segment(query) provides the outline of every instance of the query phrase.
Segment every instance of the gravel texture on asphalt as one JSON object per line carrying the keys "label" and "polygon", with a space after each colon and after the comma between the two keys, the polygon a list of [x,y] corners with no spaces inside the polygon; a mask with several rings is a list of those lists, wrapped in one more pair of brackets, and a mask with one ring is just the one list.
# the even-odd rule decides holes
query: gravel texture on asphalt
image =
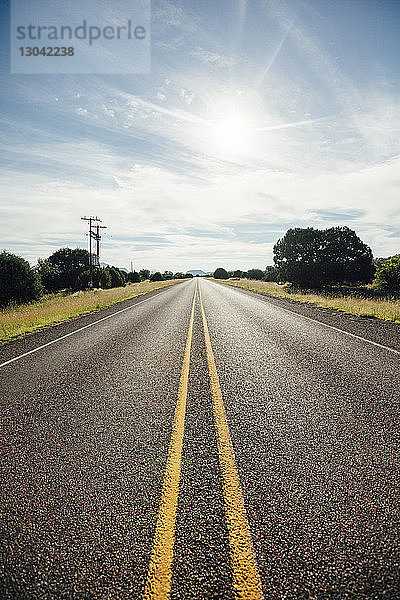
{"label": "gravel texture on asphalt", "polygon": [[187,410],[185,428],[184,448],[177,523],[173,584],[171,596],[173,600],[192,600],[200,598],[228,600],[233,600],[232,579],[229,556],[229,543],[225,518],[222,488],[209,379],[200,311],[197,303],[195,316]]}
{"label": "gravel texture on asphalt", "polygon": [[306,316],[315,320],[338,328],[342,330],[371,340],[400,351],[400,324],[372,317],[359,316],[346,313],[337,309],[320,307],[311,303],[305,303],[285,298],[280,298],[269,296],[260,292],[255,292],[236,287],[234,288],[240,292],[249,296],[258,297],[260,301],[264,301],[275,306],[283,308],[292,312]]}
{"label": "gravel texture on asphalt", "polygon": [[2,571],[0,597],[5,598],[74,598],[139,598],[143,590],[152,544],[176,400],[193,290],[187,283],[155,296],[149,301],[9,365],[1,369],[3,437],[3,480],[1,509],[1,557]]}
{"label": "gravel texture on asphalt", "polygon": [[[115,314],[122,309],[140,304],[152,297],[166,292],[169,288],[162,288],[118,303],[108,307],[88,313],[57,324],[46,326],[39,330],[0,343],[0,364],[11,358],[32,350],[37,347],[53,341],[63,336],[81,328],[107,316]],[[179,286],[180,284],[174,284]]]}
{"label": "gravel texture on asphalt", "polygon": [[[210,282],[201,286],[233,444],[246,502],[266,598],[275,599],[399,599],[400,582],[399,559],[399,377],[400,356],[302,318],[301,313],[282,311],[279,304],[252,294],[233,293],[225,286]],[[380,342],[393,343],[392,331],[389,327],[388,341],[380,336]],[[358,327],[357,336],[364,332]]]}
{"label": "gravel texture on asphalt", "polygon": [[[194,290],[200,285],[232,441],[265,596],[268,600],[395,600],[399,598],[399,355],[326,327],[324,323],[400,350],[399,326],[355,318],[246,292],[203,280],[194,280],[147,295],[7,344],[0,347],[0,364],[129,305],[133,308],[0,368],[2,428],[2,470],[0,558],[0,597],[7,599],[131,599],[142,598],[152,548]],[[229,543],[201,318],[197,299],[193,334],[171,593],[171,599],[233,599]]]}

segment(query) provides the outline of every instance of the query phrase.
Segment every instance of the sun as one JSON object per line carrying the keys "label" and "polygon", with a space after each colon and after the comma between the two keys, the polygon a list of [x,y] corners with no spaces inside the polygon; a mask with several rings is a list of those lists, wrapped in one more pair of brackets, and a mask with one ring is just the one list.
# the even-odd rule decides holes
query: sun
{"label": "sun", "polygon": [[241,117],[236,115],[230,115],[216,124],[215,131],[216,140],[223,146],[234,149],[236,148],[240,148],[247,139],[247,129],[245,120]]}
{"label": "sun", "polygon": [[243,114],[233,112],[224,115],[214,122],[212,126],[212,144],[218,152],[222,152],[226,155],[247,155],[251,151],[252,143],[252,127],[249,119]]}
{"label": "sun", "polygon": [[199,117],[198,121],[190,131],[192,138],[196,141],[204,154],[212,156],[219,160],[244,164],[257,160],[260,153],[260,138],[257,134],[259,123],[263,121],[264,113],[258,98],[239,90],[231,90],[220,94],[216,93],[207,97],[207,101],[204,105],[205,110]]}

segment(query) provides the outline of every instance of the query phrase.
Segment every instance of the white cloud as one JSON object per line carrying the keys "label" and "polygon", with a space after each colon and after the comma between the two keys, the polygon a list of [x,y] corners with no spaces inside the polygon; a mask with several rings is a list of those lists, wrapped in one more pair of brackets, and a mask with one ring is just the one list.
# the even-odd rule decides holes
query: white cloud
{"label": "white cloud", "polygon": [[[2,184],[1,229],[2,244],[32,260],[48,255],[63,244],[85,246],[85,224],[79,221],[83,214],[98,214],[109,227],[102,247],[105,261],[126,266],[134,259],[143,267],[170,269],[264,266],[271,261],[272,243],[291,226],[347,225],[355,229],[378,256],[399,252],[400,103],[395,93],[371,84],[367,90],[356,86],[309,25],[280,1],[268,1],[266,10],[278,21],[276,46],[260,47],[252,60],[244,44],[236,55],[231,37],[246,35],[246,20],[253,7],[243,0],[238,5],[238,32],[204,27],[202,13],[162,1],[153,8],[153,48],[159,62],[150,79],[130,78],[61,78],[55,82],[43,79],[15,78],[13,91],[18,109],[28,100],[39,109],[32,120],[30,112],[4,117],[3,124],[7,132],[6,169]],[[239,151],[228,151],[216,143],[215,129],[233,107],[248,125],[248,140]]]}
{"label": "white cloud", "polygon": [[231,57],[221,54],[207,50],[199,46],[190,51],[190,55],[194,57],[199,58],[201,61],[209,66],[224,67],[231,67],[236,64],[236,60]]}
{"label": "white cloud", "polygon": [[[79,184],[22,174],[11,184],[2,181],[3,198],[7,199],[3,208],[8,233],[2,239],[7,249],[21,253],[33,262],[40,256],[45,257],[63,244],[85,246],[85,225],[79,218],[85,214],[97,214],[108,227],[103,245],[103,260],[126,267],[132,259],[143,267],[178,270],[198,267],[207,270],[223,264],[231,268],[263,267],[271,262],[273,242],[292,226],[310,226],[323,227],[346,224],[357,231],[367,243],[371,244],[376,255],[386,255],[398,251],[400,236],[398,196],[400,189],[400,158],[366,169],[340,174],[325,172],[310,178],[303,174],[287,174],[265,170],[210,173],[209,179],[201,181],[158,167],[135,163],[129,170],[121,169],[120,156],[103,163],[104,176],[116,184],[108,188]],[[257,223],[257,236],[246,232],[246,225]],[[29,204],[25,199],[29,187]]]}

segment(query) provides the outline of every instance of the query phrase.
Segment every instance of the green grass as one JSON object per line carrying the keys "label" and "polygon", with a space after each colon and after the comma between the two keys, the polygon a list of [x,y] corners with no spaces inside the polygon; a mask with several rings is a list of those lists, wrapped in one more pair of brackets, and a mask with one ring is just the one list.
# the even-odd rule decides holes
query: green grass
{"label": "green grass", "polygon": [[35,331],[44,327],[67,321],[82,315],[96,311],[134,297],[168,286],[176,284],[183,280],[168,280],[170,281],[152,282],[146,281],[138,283],[129,284],[125,287],[114,288],[106,290],[80,291],[69,295],[58,294],[45,296],[40,301],[15,307],[9,307],[0,311],[0,342],[4,342],[23,334]]}
{"label": "green grass", "polygon": [[334,294],[325,295],[316,293],[289,290],[283,286],[272,282],[266,282],[254,280],[241,279],[237,281],[233,280],[217,280],[220,282],[232,286],[254,291],[275,297],[288,299],[303,303],[310,303],[320,307],[335,309],[348,314],[356,315],[366,317],[373,317],[392,322],[400,323],[400,300],[395,298],[364,298],[356,297],[352,295]]}

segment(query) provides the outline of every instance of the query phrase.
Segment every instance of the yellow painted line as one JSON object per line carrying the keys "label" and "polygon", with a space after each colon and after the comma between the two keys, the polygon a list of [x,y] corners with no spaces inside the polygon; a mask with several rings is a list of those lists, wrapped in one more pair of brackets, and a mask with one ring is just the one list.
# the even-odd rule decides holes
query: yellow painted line
{"label": "yellow painted line", "polygon": [[262,600],[263,596],[261,584],[249,526],[247,519],[245,505],[235,461],[234,452],[230,436],[217,372],[205,313],[200,290],[199,291],[200,304],[202,316],[207,358],[213,403],[213,407],[217,438],[220,466],[223,478],[223,487],[225,506],[225,511],[228,529],[233,576],[234,591],[236,600]]}
{"label": "yellow painted line", "polygon": [[192,306],[180,381],[173,425],[165,473],[152,553],[149,566],[146,585],[143,600],[168,600],[170,595],[176,519],[182,457],[182,453],[187,395],[191,345],[192,338],[196,293],[195,289]]}

